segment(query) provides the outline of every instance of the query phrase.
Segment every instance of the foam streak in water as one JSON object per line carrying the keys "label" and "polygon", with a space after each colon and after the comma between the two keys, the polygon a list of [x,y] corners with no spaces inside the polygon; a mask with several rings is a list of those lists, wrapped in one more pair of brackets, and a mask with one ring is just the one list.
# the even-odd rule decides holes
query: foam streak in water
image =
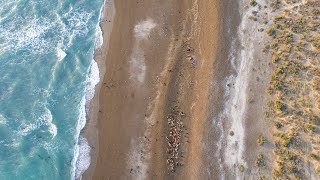
{"label": "foam streak in water", "polygon": [[[87,170],[90,165],[90,147],[86,139],[80,135],[80,132],[84,127],[86,123],[86,106],[89,106],[90,101],[91,101],[94,96],[95,90],[95,86],[99,83],[100,79],[99,74],[99,70],[97,62],[93,59],[88,73],[85,92],[86,92],[85,96],[82,101],[81,106],[81,112],[79,117],[78,128],[77,126],[78,132],[79,133],[76,133],[78,139],[78,143],[74,151],[74,155],[73,164],[74,170],[72,171],[72,175],[75,179],[79,179],[83,173]],[[101,16],[102,10],[104,6],[102,6],[100,11],[99,20],[99,21],[96,27],[96,39],[95,46],[96,49],[101,47],[103,43],[103,40],[101,28],[99,25],[100,20]]]}

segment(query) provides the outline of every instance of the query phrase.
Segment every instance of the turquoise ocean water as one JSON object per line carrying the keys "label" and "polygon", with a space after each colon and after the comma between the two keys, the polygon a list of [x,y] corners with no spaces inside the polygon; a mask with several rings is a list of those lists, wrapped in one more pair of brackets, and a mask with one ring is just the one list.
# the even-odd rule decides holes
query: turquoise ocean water
{"label": "turquoise ocean water", "polygon": [[100,44],[101,33],[98,24],[104,0],[0,0],[0,180],[38,179],[55,180],[73,179],[81,174],[88,166],[90,162],[88,155],[90,149],[84,138],[78,136],[85,123],[85,103],[92,98],[95,84],[99,81],[99,77],[97,65],[93,59],[93,55],[96,45]]}

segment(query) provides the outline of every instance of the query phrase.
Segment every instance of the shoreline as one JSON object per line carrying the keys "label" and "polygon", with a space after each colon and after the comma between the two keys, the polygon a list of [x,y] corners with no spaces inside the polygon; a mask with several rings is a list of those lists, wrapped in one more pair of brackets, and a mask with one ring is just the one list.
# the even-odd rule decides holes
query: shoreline
{"label": "shoreline", "polygon": [[100,81],[96,84],[94,92],[94,96],[88,104],[87,122],[81,133],[81,134],[87,141],[90,147],[90,164],[88,168],[82,174],[80,179],[91,179],[95,167],[99,152],[99,145],[98,141],[99,133],[97,128],[99,108],[99,97],[100,91],[106,71],[105,68],[105,59],[106,55],[104,51],[107,50],[109,45],[108,42],[109,41],[112,28],[113,20],[115,14],[115,10],[113,0],[104,0],[103,8],[102,6],[101,11],[99,22],[96,28],[100,28],[102,39],[102,41],[99,47],[95,49],[93,61],[96,61],[99,71],[99,77]]}
{"label": "shoreline", "polygon": [[[253,93],[261,91],[265,85],[267,75],[257,74],[253,67],[248,69],[247,64],[259,65],[259,61],[248,60],[242,63],[245,57],[240,53],[250,53],[250,58],[257,58],[258,49],[253,53],[248,49],[244,50],[241,33],[249,31],[244,29],[243,23],[254,24],[247,19],[250,10],[245,6],[249,1],[234,3],[227,1],[222,3],[205,1],[186,1],[179,5],[175,2],[169,3],[161,3],[155,2],[131,2],[127,4],[121,1],[114,2],[115,8],[120,14],[114,14],[113,25],[108,31],[108,38],[103,28],[104,43],[110,43],[111,47],[105,47],[100,50],[107,50],[100,58],[102,62],[98,67],[108,69],[96,88],[95,99],[90,111],[95,110],[96,114],[89,114],[91,119],[97,119],[96,123],[90,123],[85,131],[90,145],[93,149],[91,153],[93,161],[83,176],[84,179],[167,179],[202,178],[211,177],[214,172],[217,177],[226,178],[257,177],[253,158],[250,154],[257,154],[259,149],[250,149],[256,142],[256,136],[261,132],[265,133],[263,119],[255,123],[255,118],[263,116],[262,111],[251,105],[255,104],[263,107],[265,97],[256,98],[253,103],[247,103]],[[255,84],[255,79],[249,79],[244,85],[241,78],[234,83],[239,74],[258,75],[264,85],[254,90],[240,87]],[[233,96],[235,88],[242,89],[243,96],[240,104]],[[243,106],[241,118],[236,117],[236,112],[231,118],[230,112],[239,111],[238,106]],[[169,134],[175,134],[178,147],[166,139],[170,138]],[[228,151],[232,147],[237,146],[241,143],[242,150]],[[259,42],[249,37],[251,43],[261,46]],[[237,127],[243,126],[243,130],[237,131],[233,123],[238,123]],[[229,154],[239,153],[234,159],[230,159]],[[256,30],[245,26],[254,36]],[[248,116],[248,111],[253,109],[255,116]],[[170,149],[172,145],[178,150],[172,154]],[[217,9],[231,8],[224,12]],[[246,130],[250,127],[261,131]],[[114,31],[114,28],[123,30],[122,32]],[[172,159],[172,156],[178,156],[177,160]],[[241,170],[240,166],[244,166],[245,172]],[[252,169],[252,173],[246,169]],[[232,52],[232,47],[236,49]],[[99,139],[97,134],[99,129]]]}
{"label": "shoreline", "polygon": [[93,58],[87,73],[86,81],[85,94],[81,101],[81,107],[77,128],[79,131],[77,138],[76,148],[74,150],[73,168],[72,175],[74,179],[82,179],[82,176],[87,170],[91,165],[92,154],[92,148],[95,141],[88,142],[88,138],[92,138],[94,135],[89,136],[88,133],[90,133],[87,127],[93,124],[90,118],[90,116],[94,116],[97,110],[91,107],[95,104],[94,98],[97,92],[97,88],[100,82],[101,76],[100,72],[101,68],[98,67],[98,63],[104,62],[99,60],[96,53],[103,49],[103,34],[102,30],[100,26],[101,21],[104,15],[104,12],[106,1],[113,1],[111,0],[104,0],[102,6],[101,6],[97,24],[96,27],[95,42],[94,44],[95,48],[93,54]]}

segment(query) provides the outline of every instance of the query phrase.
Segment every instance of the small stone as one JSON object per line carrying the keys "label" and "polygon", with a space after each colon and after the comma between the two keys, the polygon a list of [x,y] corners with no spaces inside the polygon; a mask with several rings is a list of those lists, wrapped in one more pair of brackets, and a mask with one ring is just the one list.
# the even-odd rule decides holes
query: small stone
{"label": "small stone", "polygon": [[234,135],[234,131],[230,131],[229,135],[230,133],[230,136],[233,136]]}

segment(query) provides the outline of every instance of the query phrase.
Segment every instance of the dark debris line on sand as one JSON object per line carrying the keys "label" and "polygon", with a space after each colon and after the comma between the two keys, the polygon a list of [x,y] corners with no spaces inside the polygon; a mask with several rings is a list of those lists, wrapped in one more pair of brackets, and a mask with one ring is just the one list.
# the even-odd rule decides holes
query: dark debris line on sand
{"label": "dark debris line on sand", "polygon": [[168,155],[167,159],[167,163],[168,167],[171,172],[175,172],[175,171],[178,166],[182,166],[182,162],[179,162],[179,157],[183,157],[182,154],[181,147],[182,141],[182,137],[184,125],[183,124],[182,119],[185,115],[184,112],[176,110],[176,108],[173,108],[171,113],[167,116],[167,121],[169,130],[169,134],[166,138],[167,144],[167,155]]}

